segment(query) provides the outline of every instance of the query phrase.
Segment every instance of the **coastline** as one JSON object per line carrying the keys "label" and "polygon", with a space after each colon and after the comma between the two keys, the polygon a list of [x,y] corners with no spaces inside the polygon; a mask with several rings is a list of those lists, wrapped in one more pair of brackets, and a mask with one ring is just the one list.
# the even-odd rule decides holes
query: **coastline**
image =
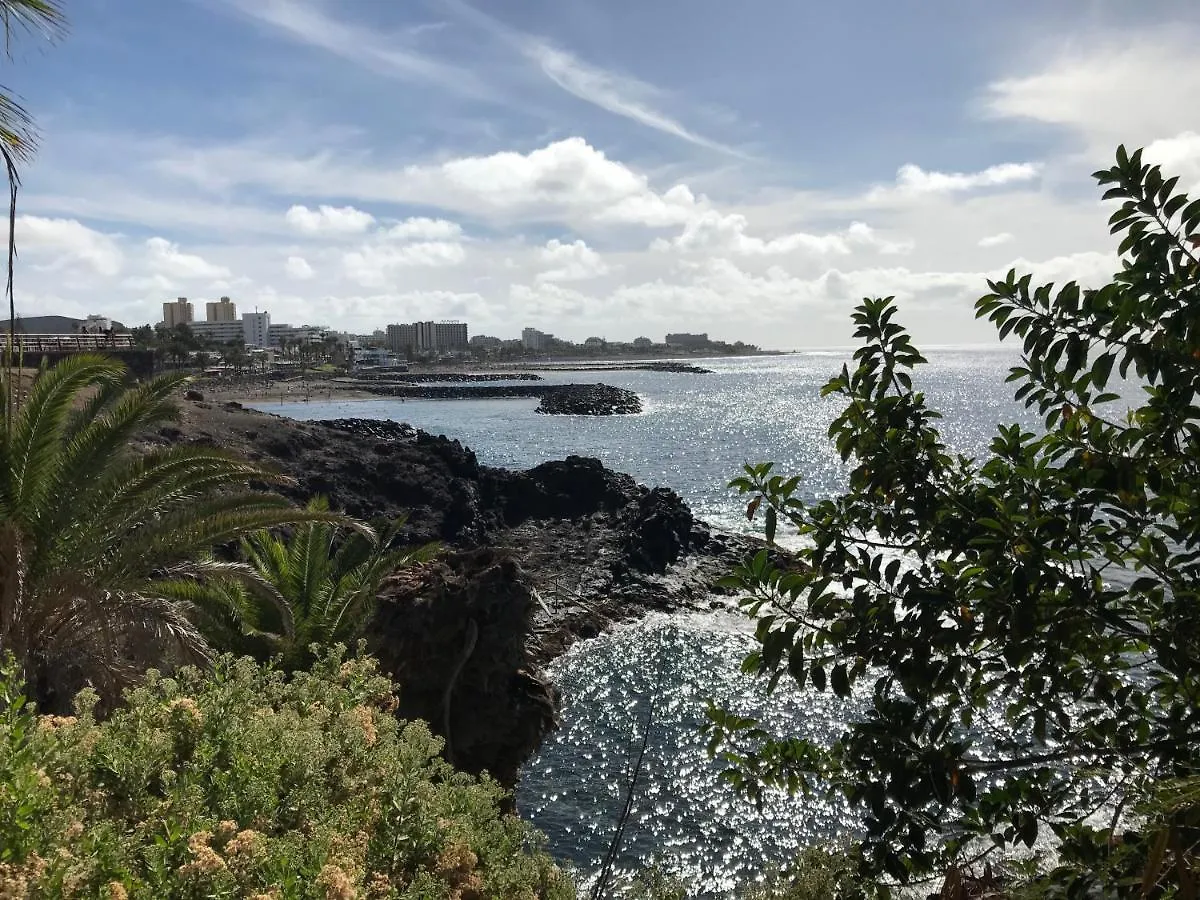
{"label": "coastline", "polygon": [[455,709],[465,711],[450,724],[457,760],[469,771],[488,771],[511,788],[522,765],[557,725],[558,695],[544,668],[577,641],[596,636],[614,624],[638,620],[651,612],[706,611],[725,604],[715,582],[762,543],[752,538],[718,532],[694,517],[679,496],[664,488],[650,489],[592,459],[570,457],[518,471],[482,466],[468,447],[394,422],[352,419],[328,423],[299,421],[230,401],[193,399],[183,402],[180,423],[146,436],[147,443],[200,443],[217,445],[276,467],[289,480],[278,489],[299,503],[320,493],[335,507],[362,519],[409,517],[401,535],[410,543],[441,542],[446,550],[436,561],[390,579],[380,597],[379,613],[368,632],[368,646],[404,688],[405,716],[440,723],[447,663],[460,657],[470,622],[478,625],[479,643],[457,681]]}

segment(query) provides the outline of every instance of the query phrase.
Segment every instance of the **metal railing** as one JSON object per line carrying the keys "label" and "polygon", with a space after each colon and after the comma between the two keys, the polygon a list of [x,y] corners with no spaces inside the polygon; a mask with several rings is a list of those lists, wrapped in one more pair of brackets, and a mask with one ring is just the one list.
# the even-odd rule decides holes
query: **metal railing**
{"label": "metal railing", "polygon": [[[13,336],[15,351],[27,353],[46,353],[100,351],[119,349],[131,349],[135,346],[130,334],[28,334],[18,333]],[[7,348],[9,337],[6,333],[0,336],[0,349]]]}

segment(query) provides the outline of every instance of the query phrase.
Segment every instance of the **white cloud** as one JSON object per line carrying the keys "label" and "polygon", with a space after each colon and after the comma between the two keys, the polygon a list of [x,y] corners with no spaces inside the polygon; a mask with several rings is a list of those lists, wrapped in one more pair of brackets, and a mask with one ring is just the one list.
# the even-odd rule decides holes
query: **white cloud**
{"label": "white cloud", "polygon": [[[461,156],[438,163],[375,165],[355,161],[353,155],[324,152],[302,157],[256,142],[220,146],[167,148],[149,167],[210,190],[232,191],[247,185],[285,195],[325,198],[351,198],[363,204],[401,204],[423,206],[509,224],[516,222],[561,222],[597,225],[638,224],[657,228],[685,223],[707,200],[697,197],[684,185],[674,185],[661,194],[651,186],[649,178],[575,136],[524,153],[506,150],[484,155]],[[307,223],[321,213],[302,206],[294,215]]]}
{"label": "white cloud", "polygon": [[1049,61],[1028,72],[997,80],[989,86],[983,101],[985,111],[995,117],[1025,119],[1061,127],[1079,137],[1092,158],[1111,158],[1117,144],[1124,141],[1131,149],[1177,133],[1178,123],[1193,109],[1200,90],[1200,60],[1195,53],[1196,31],[1183,26],[1140,30],[1124,29],[1110,36],[1092,36],[1087,40],[1065,46],[1050,42],[1035,59]]}
{"label": "white cloud", "polygon": [[620,116],[630,119],[648,127],[684,140],[693,144],[733,155],[743,155],[732,147],[699,135],[664,113],[652,107],[644,98],[651,90],[649,86],[637,80],[612,73],[585,63],[573,55],[542,42],[533,41],[526,43],[525,52],[553,82],[564,90],[585,101]]}
{"label": "white cloud", "polygon": [[116,241],[111,236],[100,233],[73,219],[49,218],[21,214],[16,221],[16,240],[19,254],[29,251],[29,255],[49,269],[58,269],[76,264],[85,266],[101,276],[115,276],[121,271],[125,257]]}
{"label": "white cloud", "polygon": [[210,280],[230,277],[231,271],[225,267],[211,263],[199,256],[182,252],[178,245],[161,237],[152,237],[145,242],[146,259],[151,272],[169,279],[192,280]]}
{"label": "white cloud", "polygon": [[610,269],[598,253],[581,240],[577,240],[571,243],[564,243],[552,238],[539,252],[539,261],[552,267],[537,274],[538,282],[558,282],[587,280],[607,274]]}
{"label": "white cloud", "polygon": [[411,28],[407,34],[388,34],[349,23],[346,15],[329,16],[315,4],[298,0],[258,0],[249,3],[242,0],[221,0],[226,9],[252,19],[297,42],[323,50],[370,71],[392,78],[428,83],[466,96],[485,97],[493,93],[465,68],[448,65],[432,57],[405,46],[406,39],[416,35]]}
{"label": "white cloud", "polygon": [[998,246],[1012,242],[1014,239],[1014,234],[1007,232],[1001,232],[995,234],[983,237],[978,242],[978,246],[985,248],[989,248]]}
{"label": "white cloud", "polygon": [[344,253],[342,260],[344,269],[348,277],[362,286],[376,288],[386,286],[404,270],[416,267],[446,267],[459,265],[466,259],[466,253],[461,244],[445,242],[422,242],[398,246],[383,243],[367,244],[354,251]]}
{"label": "white cloud", "polygon": [[289,278],[302,281],[312,279],[315,273],[309,262],[303,257],[293,255],[288,257],[285,264],[285,271]]}
{"label": "white cloud", "polygon": [[910,198],[925,195],[941,195],[1029,182],[1037,179],[1041,172],[1041,165],[1027,162],[999,164],[973,173],[927,171],[914,164],[905,164],[899,168],[895,184],[891,186],[879,186],[871,190],[867,197],[868,201],[878,201],[896,198]]}
{"label": "white cloud", "polygon": [[448,240],[453,240],[462,236],[462,229],[459,224],[443,219],[434,219],[422,217],[414,217],[399,222],[386,229],[386,235],[390,238],[401,240],[423,240],[427,241]]}
{"label": "white cloud", "polygon": [[1145,147],[1143,157],[1144,161],[1159,165],[1168,177],[1177,175],[1181,178],[1182,189],[1192,192],[1200,191],[1200,133],[1193,131],[1185,131],[1173,137],[1156,140]]}
{"label": "white cloud", "polygon": [[376,221],[373,215],[350,206],[338,207],[322,205],[313,211],[303,205],[294,205],[286,212],[286,220],[291,226],[302,233],[311,235],[324,234],[360,234],[368,230]]}
{"label": "white cloud", "polygon": [[660,251],[672,249],[688,253],[727,253],[744,256],[782,256],[798,253],[821,256],[850,254],[856,248],[870,248],[886,254],[908,253],[913,246],[911,241],[891,241],[880,238],[869,225],[854,221],[844,232],[820,234],[793,232],[767,239],[747,234],[750,221],[742,214],[722,214],[712,209],[694,214],[676,239],[656,239],[651,248]]}

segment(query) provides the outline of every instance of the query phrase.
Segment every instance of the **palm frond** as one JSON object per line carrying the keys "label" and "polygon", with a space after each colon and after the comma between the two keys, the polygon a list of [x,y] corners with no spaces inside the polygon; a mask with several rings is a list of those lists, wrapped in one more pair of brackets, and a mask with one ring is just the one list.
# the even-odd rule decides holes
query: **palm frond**
{"label": "palm frond", "polygon": [[67,28],[67,22],[62,3],[57,0],[0,0],[0,20],[3,24],[6,40],[10,41],[15,31],[25,30],[49,39],[56,39],[62,36]]}
{"label": "palm frond", "polygon": [[6,419],[8,470],[0,473],[0,480],[7,481],[12,513],[26,518],[34,513],[51,489],[63,456],[61,434],[78,396],[88,388],[123,379],[126,370],[121,363],[95,355],[81,355],[68,358],[36,378],[25,402],[16,414]]}

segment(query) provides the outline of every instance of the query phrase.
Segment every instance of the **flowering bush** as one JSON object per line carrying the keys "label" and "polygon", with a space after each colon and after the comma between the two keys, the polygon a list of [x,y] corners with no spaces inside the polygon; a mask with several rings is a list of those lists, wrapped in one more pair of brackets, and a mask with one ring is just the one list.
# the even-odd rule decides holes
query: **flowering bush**
{"label": "flowering bush", "polygon": [[74,717],[38,717],[25,702],[11,667],[0,673],[0,897],[289,898],[450,898],[572,898],[573,886],[540,848],[538,834],[516,818],[499,812],[504,793],[495,783],[456,772],[439,757],[440,743],[422,723],[402,723],[395,718],[395,687],[368,658],[345,660],[339,647],[320,658],[311,671],[288,676],[247,659],[221,658],[209,673],[186,668],[170,679],[150,671],[141,687],[127,692],[125,706],[101,723],[92,716],[96,695],[85,690],[76,700]]}

